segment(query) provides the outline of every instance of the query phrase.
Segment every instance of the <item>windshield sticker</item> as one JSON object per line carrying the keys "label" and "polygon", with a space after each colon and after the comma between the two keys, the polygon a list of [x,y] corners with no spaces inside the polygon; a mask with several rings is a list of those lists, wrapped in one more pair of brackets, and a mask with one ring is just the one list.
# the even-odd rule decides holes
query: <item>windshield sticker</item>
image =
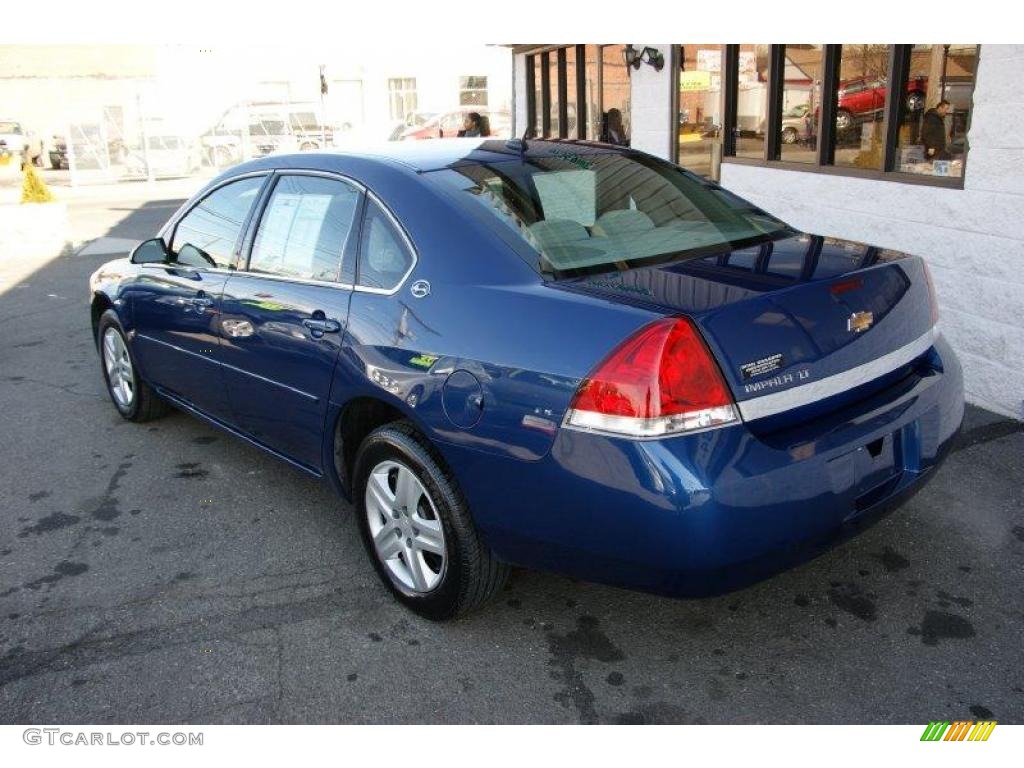
{"label": "windshield sticker", "polygon": [[428,369],[440,358],[437,356],[426,354],[420,354],[410,359],[408,364]]}

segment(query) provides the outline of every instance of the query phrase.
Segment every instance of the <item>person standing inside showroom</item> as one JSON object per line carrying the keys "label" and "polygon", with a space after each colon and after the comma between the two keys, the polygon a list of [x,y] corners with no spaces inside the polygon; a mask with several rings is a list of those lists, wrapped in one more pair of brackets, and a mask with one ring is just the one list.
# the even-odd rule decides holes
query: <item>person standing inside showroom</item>
{"label": "person standing inside showroom", "polygon": [[950,160],[950,155],[946,148],[946,133],[945,118],[949,111],[950,103],[942,99],[936,106],[926,112],[924,116],[921,134],[921,141],[925,148],[925,159],[930,161],[937,160]]}

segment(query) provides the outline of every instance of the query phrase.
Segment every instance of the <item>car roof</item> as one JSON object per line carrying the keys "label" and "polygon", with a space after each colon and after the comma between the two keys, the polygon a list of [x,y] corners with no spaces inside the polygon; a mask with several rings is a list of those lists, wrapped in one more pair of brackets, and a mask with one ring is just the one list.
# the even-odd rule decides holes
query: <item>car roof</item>
{"label": "car roof", "polygon": [[491,163],[518,159],[563,156],[568,152],[575,156],[602,154],[629,153],[628,149],[600,143],[570,140],[499,139],[495,138],[454,138],[450,139],[432,139],[388,142],[367,148],[326,152],[326,155],[335,154],[399,164],[418,172],[427,172],[469,163]]}

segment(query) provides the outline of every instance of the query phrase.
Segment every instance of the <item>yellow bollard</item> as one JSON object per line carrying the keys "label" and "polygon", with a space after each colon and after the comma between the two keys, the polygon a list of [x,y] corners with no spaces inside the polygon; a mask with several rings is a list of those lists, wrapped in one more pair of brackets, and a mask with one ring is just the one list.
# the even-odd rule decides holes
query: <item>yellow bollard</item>
{"label": "yellow bollard", "polygon": [[21,200],[22,203],[40,203],[51,202],[55,199],[43,181],[38,177],[30,161],[23,164],[24,175]]}

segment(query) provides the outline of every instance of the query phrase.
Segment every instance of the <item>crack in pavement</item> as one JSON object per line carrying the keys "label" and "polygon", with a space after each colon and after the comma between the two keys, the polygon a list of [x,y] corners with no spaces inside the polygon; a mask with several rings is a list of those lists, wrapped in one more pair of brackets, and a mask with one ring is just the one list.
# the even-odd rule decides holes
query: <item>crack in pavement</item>
{"label": "crack in pavement", "polygon": [[15,681],[53,671],[79,670],[96,664],[179,646],[230,638],[260,629],[269,629],[319,618],[335,613],[349,613],[359,608],[359,599],[353,606],[353,598],[366,597],[366,591],[361,585],[348,590],[340,588],[302,600],[267,606],[255,606],[233,613],[223,613],[212,616],[203,616],[175,625],[138,630],[99,639],[91,639],[106,623],[93,628],[71,643],[52,649],[11,654],[0,659],[0,689]]}

